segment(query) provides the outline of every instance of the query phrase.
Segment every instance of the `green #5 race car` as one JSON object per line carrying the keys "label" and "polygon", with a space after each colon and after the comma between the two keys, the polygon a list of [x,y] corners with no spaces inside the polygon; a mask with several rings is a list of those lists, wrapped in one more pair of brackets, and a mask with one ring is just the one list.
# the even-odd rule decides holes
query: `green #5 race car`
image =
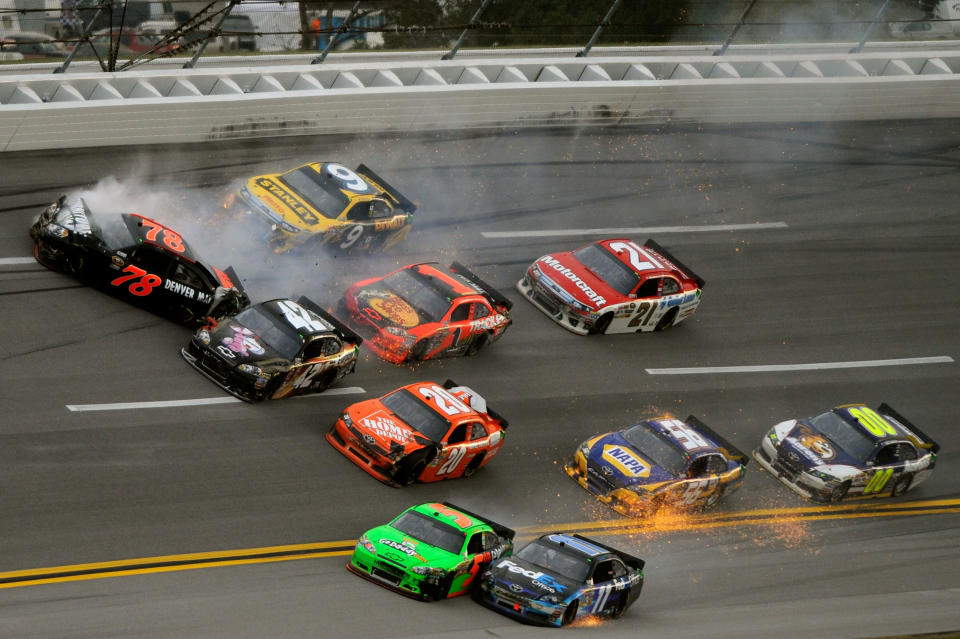
{"label": "green #5 race car", "polygon": [[478,576],[497,558],[511,555],[513,548],[514,531],[455,505],[446,502],[421,504],[406,510],[389,523],[369,530],[359,538],[348,568],[351,572],[409,597],[425,600],[437,600],[467,594],[476,584]]}

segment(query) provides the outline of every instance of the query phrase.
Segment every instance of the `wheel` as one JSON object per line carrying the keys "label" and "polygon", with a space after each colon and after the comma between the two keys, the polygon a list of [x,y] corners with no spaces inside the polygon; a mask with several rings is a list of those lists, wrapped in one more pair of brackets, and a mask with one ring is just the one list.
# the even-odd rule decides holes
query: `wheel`
{"label": "wheel", "polygon": [[704,501],[703,508],[707,508],[711,507],[717,503],[722,498],[723,494],[723,489],[721,486]]}
{"label": "wheel", "polygon": [[568,625],[574,621],[576,617],[579,606],[579,600],[575,600],[569,604],[565,610],[561,619],[561,625],[563,626]]}
{"label": "wheel", "polygon": [[465,356],[475,356],[486,344],[489,338],[487,334],[483,333],[475,338],[465,351]]}
{"label": "wheel", "polygon": [[655,328],[655,331],[662,331],[671,328],[679,310],[675,307],[669,311],[660,319]]}
{"label": "wheel", "polygon": [[311,392],[318,393],[322,392],[328,388],[334,381],[336,376],[336,369],[330,369],[323,372],[311,386]]}
{"label": "wheel", "polygon": [[416,342],[412,348],[408,359],[413,360],[421,361],[425,358],[429,344],[425,338]]}
{"label": "wheel", "polygon": [[665,495],[661,494],[653,497],[650,501],[648,506],[643,513],[644,516],[653,516],[662,508],[666,501]]}
{"label": "wheel", "polygon": [[465,468],[462,476],[465,478],[471,477],[477,471],[481,464],[483,460],[485,453],[475,456],[471,461],[469,465]]}
{"label": "wheel", "polygon": [[591,334],[601,334],[605,333],[613,318],[613,314],[608,312],[602,315],[596,322],[591,330]]}
{"label": "wheel", "polygon": [[829,497],[830,502],[838,502],[842,500],[846,495],[851,485],[850,481],[847,481],[834,488]]}
{"label": "wheel", "polygon": [[394,476],[394,481],[403,486],[407,486],[415,483],[417,479],[426,467],[427,461],[423,451],[416,451],[403,459],[397,472]]}
{"label": "wheel", "polygon": [[617,604],[615,609],[611,613],[611,617],[615,619],[622,617],[626,611],[628,606],[628,596],[629,590],[623,594],[622,600]]}
{"label": "wheel", "polygon": [[892,489],[891,496],[894,497],[900,497],[908,490],[912,482],[912,474],[903,474],[896,481]]}

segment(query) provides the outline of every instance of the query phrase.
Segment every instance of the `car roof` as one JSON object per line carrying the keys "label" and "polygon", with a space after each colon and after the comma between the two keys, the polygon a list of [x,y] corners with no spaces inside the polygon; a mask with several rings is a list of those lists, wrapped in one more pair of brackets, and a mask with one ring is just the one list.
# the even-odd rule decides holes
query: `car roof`
{"label": "car roof", "polygon": [[489,526],[486,522],[447,504],[436,502],[430,502],[411,507],[409,510],[413,510],[434,519],[442,521],[461,531],[468,531],[474,528],[483,526],[485,527]]}
{"label": "car roof", "polygon": [[[642,280],[654,276],[670,275],[681,281],[688,279],[682,270],[666,257],[647,245],[641,245],[628,238],[612,238],[593,243],[602,246],[638,275]],[[628,246],[620,246],[624,244]]]}
{"label": "car roof", "polygon": [[543,540],[561,546],[566,550],[571,551],[585,559],[594,560],[614,554],[608,549],[598,545],[580,537],[575,536],[562,533],[548,533],[538,538],[538,540]]}
{"label": "car roof", "polygon": [[[197,258],[188,244],[181,235],[171,228],[157,221],[142,215],[134,213],[123,213],[122,217],[135,241],[155,245],[169,253],[185,258],[192,262],[198,262]],[[175,250],[165,243],[154,229],[161,229],[181,239],[179,244],[183,247],[183,251]],[[153,239],[149,238],[153,233]]]}
{"label": "car roof", "polygon": [[465,279],[454,277],[454,275],[436,267],[431,263],[421,263],[407,266],[405,269],[412,269],[423,275],[430,277],[443,283],[450,287],[457,298],[469,295],[483,295],[475,287],[468,283]]}
{"label": "car roof", "polygon": [[255,305],[270,316],[275,322],[289,327],[296,331],[303,342],[316,335],[335,332],[334,327],[328,322],[309,309],[292,300],[284,298],[278,298],[259,303]]}
{"label": "car roof", "polygon": [[659,434],[681,452],[691,458],[707,454],[716,454],[720,446],[709,435],[689,422],[677,418],[670,415],[665,415],[658,417],[641,421]]}
{"label": "car roof", "polygon": [[[833,408],[831,412],[836,414],[852,427],[857,429],[876,443],[894,440],[899,441],[903,440],[914,441],[916,435],[891,416],[876,411],[863,404],[848,404]],[[870,425],[874,419],[880,419],[883,423],[877,424],[879,428],[872,429]],[[895,432],[891,433],[882,428],[882,424],[885,424]],[[880,435],[875,430],[881,430]]]}

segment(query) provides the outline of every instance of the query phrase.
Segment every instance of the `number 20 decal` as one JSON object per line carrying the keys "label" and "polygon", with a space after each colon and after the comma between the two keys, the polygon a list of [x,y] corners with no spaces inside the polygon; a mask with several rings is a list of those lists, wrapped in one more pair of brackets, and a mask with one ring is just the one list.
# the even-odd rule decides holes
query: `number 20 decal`
{"label": "number 20 decal", "polygon": [[465,456],[466,448],[463,446],[458,446],[450,448],[449,456],[437,471],[435,475],[441,475],[450,473],[458,466]]}
{"label": "number 20 decal", "polygon": [[146,296],[150,294],[154,288],[162,283],[162,279],[157,275],[148,273],[144,270],[133,265],[129,265],[122,271],[129,274],[116,278],[109,283],[113,286],[120,286],[131,280],[137,280],[129,284],[128,290],[132,295],[139,296]]}
{"label": "number 20 decal", "polygon": [[421,387],[418,392],[428,399],[432,399],[441,412],[451,416],[470,412],[470,408],[450,393],[436,385],[428,387]]}

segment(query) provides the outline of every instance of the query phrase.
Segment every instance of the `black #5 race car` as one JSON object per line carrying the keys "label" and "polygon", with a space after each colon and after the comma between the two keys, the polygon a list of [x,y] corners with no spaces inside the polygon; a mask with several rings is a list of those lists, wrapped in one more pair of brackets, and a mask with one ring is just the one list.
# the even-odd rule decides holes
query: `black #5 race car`
{"label": "black #5 race car", "polygon": [[939,445],[885,402],[875,410],[861,404],[844,405],[814,417],[784,421],[772,427],[752,454],[761,466],[798,494],[813,501],[823,502],[880,497],[898,497],[930,476],[935,465]]}
{"label": "black #5 race car", "polygon": [[369,251],[388,248],[402,241],[409,232],[416,206],[365,165],[359,165],[355,171],[335,162],[316,162],[303,165],[281,174],[269,174],[252,177],[245,182],[238,192],[227,197],[223,207],[230,211],[250,214],[263,228],[266,241],[279,253],[316,241],[343,251]]}
{"label": "black #5 race car", "polygon": [[250,402],[321,392],[340,378],[355,371],[361,338],[307,298],[301,296],[298,301],[278,299],[256,304],[236,315],[198,330],[181,354],[188,363],[235,397]]}
{"label": "black #5 race car", "polygon": [[643,560],[580,535],[554,533],[544,535],[527,545],[512,556],[497,559],[482,576],[479,590],[474,593],[475,600],[501,613],[531,624],[561,627],[586,616],[619,618],[639,596],[643,585]]}
{"label": "black #5 race car", "polygon": [[190,326],[201,326],[209,317],[220,318],[237,312],[250,304],[232,267],[223,271],[207,265],[196,256],[180,234],[154,220],[132,213],[93,213],[82,198],[70,199],[62,196],[43,211],[30,231],[37,261],[50,269],[67,274],[127,301],[175,321]]}

